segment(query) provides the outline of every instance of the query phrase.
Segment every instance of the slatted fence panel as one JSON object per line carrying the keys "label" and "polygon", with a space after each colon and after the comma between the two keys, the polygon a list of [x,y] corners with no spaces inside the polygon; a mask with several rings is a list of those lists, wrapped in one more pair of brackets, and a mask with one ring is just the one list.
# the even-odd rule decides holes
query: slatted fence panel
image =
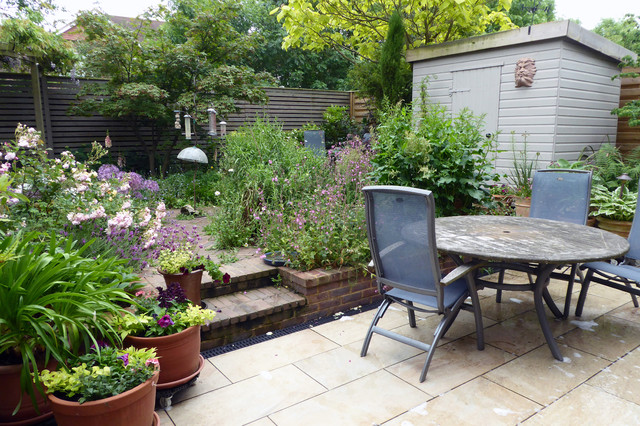
{"label": "slatted fence panel", "polygon": [[[640,146],[640,127],[632,127],[628,126],[628,119],[619,117],[617,133],[616,144],[623,154],[627,154],[633,149]],[[621,85],[620,106],[624,105],[631,100],[636,99],[640,99],[640,77],[634,78],[622,78]],[[624,68],[623,72],[636,72],[640,73],[640,68]]]}
{"label": "slatted fence panel", "polygon": [[[97,115],[87,117],[70,114],[69,108],[79,101],[78,94],[84,85],[94,83],[105,84],[105,80],[80,79],[74,80],[64,77],[47,77],[41,78],[46,136],[48,144],[54,148],[54,153],[58,154],[65,149],[87,151],[93,141],[103,141],[108,131],[113,143],[112,153],[126,152],[127,157],[139,160],[138,166],[146,167],[146,156],[144,148],[135,137],[126,121],[110,119]],[[356,104],[355,114],[356,118],[366,115],[363,111],[363,103],[358,100],[352,101],[353,93],[336,91],[303,89],[275,88],[268,87],[265,91],[269,99],[265,105],[258,105],[243,101],[238,101],[239,112],[217,119],[226,121],[229,132],[255,120],[256,116],[267,116],[280,122],[285,130],[300,128],[307,123],[319,124],[322,120],[322,113],[331,105],[351,107]],[[31,76],[27,74],[0,73],[0,141],[13,139],[15,128],[18,122],[36,127],[31,80]],[[143,128],[141,132],[143,139],[148,140],[154,136],[151,128]]]}

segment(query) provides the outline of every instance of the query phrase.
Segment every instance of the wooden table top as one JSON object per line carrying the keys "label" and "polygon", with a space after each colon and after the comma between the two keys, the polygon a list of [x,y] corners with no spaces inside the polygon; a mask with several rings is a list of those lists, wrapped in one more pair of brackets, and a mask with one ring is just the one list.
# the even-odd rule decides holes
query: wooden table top
{"label": "wooden table top", "polygon": [[[629,250],[629,244],[627,240],[615,234],[596,228],[564,222],[524,217],[502,216],[455,216],[436,218],[436,245],[440,252],[454,254],[495,261],[565,264],[570,263],[579,263],[621,257]],[[407,226],[403,233],[411,233],[414,237],[420,237],[420,230],[424,229],[419,223]]]}

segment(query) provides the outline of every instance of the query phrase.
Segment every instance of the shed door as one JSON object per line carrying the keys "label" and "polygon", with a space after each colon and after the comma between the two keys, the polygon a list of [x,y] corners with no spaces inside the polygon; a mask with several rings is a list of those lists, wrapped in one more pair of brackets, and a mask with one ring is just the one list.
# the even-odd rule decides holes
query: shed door
{"label": "shed door", "polygon": [[473,111],[474,115],[486,114],[484,121],[485,125],[484,133],[496,133],[498,126],[498,117],[500,86],[501,65],[483,68],[457,71],[453,71],[453,86],[450,92],[452,99],[452,111],[455,116],[465,107]]}

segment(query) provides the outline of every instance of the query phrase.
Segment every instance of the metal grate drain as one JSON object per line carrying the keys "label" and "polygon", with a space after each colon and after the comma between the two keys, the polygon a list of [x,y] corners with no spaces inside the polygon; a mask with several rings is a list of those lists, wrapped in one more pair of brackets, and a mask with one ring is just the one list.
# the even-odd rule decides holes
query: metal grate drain
{"label": "metal grate drain", "polygon": [[380,302],[372,304],[365,305],[350,309],[350,310],[341,314],[335,314],[331,316],[323,317],[283,329],[273,331],[270,335],[265,334],[248,338],[237,342],[214,348],[201,352],[201,354],[204,358],[208,358],[230,352],[239,349],[280,337],[337,320],[344,316],[352,316],[378,307]]}

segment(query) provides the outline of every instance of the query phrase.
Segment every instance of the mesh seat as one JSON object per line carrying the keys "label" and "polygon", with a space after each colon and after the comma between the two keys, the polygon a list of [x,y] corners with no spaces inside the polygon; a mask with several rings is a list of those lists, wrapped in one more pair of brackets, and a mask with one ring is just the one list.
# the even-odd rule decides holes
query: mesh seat
{"label": "mesh seat", "polygon": [[[471,310],[475,315],[478,350],[484,349],[482,320],[473,273],[479,264],[465,264],[458,267],[444,278],[441,277],[435,239],[434,199],[431,191],[393,186],[370,186],[364,188],[368,238],[376,274],[378,288],[383,300],[377,311],[367,332],[360,356],[366,356],[373,333],[379,334],[426,351],[427,357],[419,380],[424,382],[435,349],[440,338],[446,333],[461,309]],[[407,308],[410,327],[416,327],[415,311],[441,314],[442,319],[435,331],[431,345],[382,328],[377,325],[393,302]],[[418,223],[424,232],[418,236],[407,232],[407,226]],[[471,306],[464,301],[470,296],[472,301]]]}
{"label": "mesh seat", "polygon": [[594,282],[629,293],[633,303],[636,308],[639,306],[637,297],[640,293],[640,268],[635,266],[640,258],[640,196],[636,206],[635,213],[628,239],[630,248],[622,263],[616,264],[601,261],[585,263],[580,268],[586,272],[582,285],[577,304],[575,314],[577,316],[581,316],[591,282]]}
{"label": "mesh seat", "polygon": [[[565,169],[546,169],[536,171],[533,178],[531,204],[529,217],[543,219],[553,220],[585,225],[587,220],[589,211],[592,171]],[[567,289],[563,314],[564,318],[568,317],[573,286],[578,268],[577,264],[559,266],[551,275],[551,278],[567,281]],[[499,273],[499,283],[503,283],[504,275],[504,269]],[[501,302],[501,290],[497,291],[496,302]],[[529,277],[531,283],[533,278]]]}

